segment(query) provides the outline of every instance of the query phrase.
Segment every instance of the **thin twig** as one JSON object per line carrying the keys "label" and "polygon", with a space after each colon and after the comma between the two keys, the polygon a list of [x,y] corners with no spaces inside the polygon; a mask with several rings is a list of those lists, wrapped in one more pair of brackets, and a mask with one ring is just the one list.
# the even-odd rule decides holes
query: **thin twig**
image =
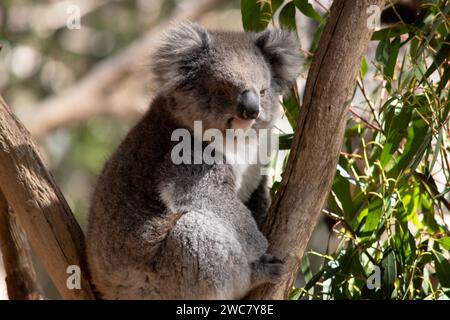
{"label": "thin twig", "polygon": [[358,114],[357,114],[351,107],[349,111],[356,117],[362,121],[368,126],[373,129],[377,131],[381,131],[381,128],[376,126],[372,124],[367,120],[362,117],[362,116]]}
{"label": "thin twig", "polygon": [[361,91],[370,109],[373,116],[374,120],[377,124],[379,128],[378,132],[379,131],[383,131],[381,123],[380,123],[376,114],[375,108],[367,93],[365,89],[364,83],[359,78],[357,81],[357,84]]}

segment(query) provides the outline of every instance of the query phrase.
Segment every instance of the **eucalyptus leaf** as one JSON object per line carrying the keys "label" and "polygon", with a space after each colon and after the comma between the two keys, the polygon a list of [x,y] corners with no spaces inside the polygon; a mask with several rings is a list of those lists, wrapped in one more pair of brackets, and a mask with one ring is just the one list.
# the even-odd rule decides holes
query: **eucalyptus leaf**
{"label": "eucalyptus leaf", "polygon": [[288,2],[281,10],[279,16],[279,21],[281,26],[292,31],[295,31],[297,27],[296,26],[296,21],[295,16],[296,8],[293,2]]}
{"label": "eucalyptus leaf", "polygon": [[439,280],[441,286],[445,288],[450,288],[450,264],[447,259],[441,252],[434,250],[432,250],[434,263],[435,263],[436,274]]}
{"label": "eucalyptus leaf", "polygon": [[394,251],[390,247],[383,253],[383,258],[381,263],[382,269],[382,285],[385,292],[389,299],[394,288],[394,284],[397,278],[397,265]]}
{"label": "eucalyptus leaf", "polygon": [[324,19],[321,16],[313,7],[308,1],[309,0],[294,0],[295,6],[306,16],[315,20],[319,22],[320,22]]}

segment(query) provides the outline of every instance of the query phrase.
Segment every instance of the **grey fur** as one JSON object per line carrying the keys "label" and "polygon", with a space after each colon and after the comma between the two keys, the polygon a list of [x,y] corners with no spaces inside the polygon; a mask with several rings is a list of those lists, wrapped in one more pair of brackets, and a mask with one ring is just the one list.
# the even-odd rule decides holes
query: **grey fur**
{"label": "grey fur", "polygon": [[266,253],[267,241],[257,227],[265,218],[270,201],[266,180],[260,175],[250,177],[244,174],[241,179],[246,191],[254,190],[250,196],[241,193],[236,183],[237,170],[229,164],[174,165],[170,158],[170,152],[175,143],[171,141],[171,134],[177,127],[192,130],[193,120],[203,120],[203,129],[214,128],[225,130],[236,115],[238,95],[244,90],[268,89],[266,95],[260,98],[261,113],[252,127],[267,128],[272,126],[278,115],[279,97],[295,79],[299,69],[298,52],[292,35],[288,31],[277,30],[261,33],[211,32],[196,24],[185,24],[169,32],[155,56],[153,70],[161,89],[146,115],[130,132],[106,164],[97,182],[90,210],[87,240],[87,257],[92,279],[97,291],[106,299],[236,299],[244,297],[252,288],[263,283],[276,281],[285,270],[282,261]]}

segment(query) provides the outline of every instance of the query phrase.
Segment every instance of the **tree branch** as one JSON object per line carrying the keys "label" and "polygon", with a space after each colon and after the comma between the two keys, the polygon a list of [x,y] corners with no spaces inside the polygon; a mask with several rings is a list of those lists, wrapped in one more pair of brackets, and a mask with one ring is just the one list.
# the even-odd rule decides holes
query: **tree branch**
{"label": "tree branch", "polygon": [[[91,290],[82,256],[84,245],[84,239],[83,234],[70,209],[51,175],[46,169],[28,132],[12,113],[2,98],[0,97],[0,174],[1,188],[9,204],[13,210],[37,254],[58,290],[65,299],[90,299],[94,297]],[[69,289],[66,284],[68,276],[67,267],[71,265],[78,265],[81,269],[81,289]]]}
{"label": "tree branch", "polygon": [[3,261],[6,273],[6,281],[8,297],[13,300],[37,300],[41,298],[39,287],[36,280],[36,276],[31,257],[29,245],[23,232],[14,215],[12,214],[8,204],[1,190],[0,191],[0,247],[3,258]]}
{"label": "tree branch", "polygon": [[46,99],[33,108],[37,110],[23,119],[26,126],[35,138],[40,138],[62,126],[73,125],[85,121],[94,116],[109,114],[131,115],[143,114],[149,102],[143,97],[150,96],[144,80],[140,77],[138,84],[136,80],[131,82],[131,86],[137,86],[142,95],[130,99],[129,95],[124,96],[116,94],[120,84],[126,82],[130,75],[142,69],[147,69],[149,53],[154,50],[163,31],[168,29],[174,21],[187,20],[195,21],[205,13],[228,1],[226,0],[191,0],[180,4],[170,18],[150,30],[137,40],[113,56],[99,63],[75,85],[55,96]]}
{"label": "tree branch", "polygon": [[329,18],[311,65],[306,84],[305,93],[291,152],[282,183],[278,190],[263,229],[269,240],[269,252],[283,258],[290,272],[277,284],[265,285],[255,289],[247,298],[251,299],[282,299],[287,298],[297,274],[301,260],[329,192],[334,175],[343,139],[347,115],[362,57],[373,32],[367,26],[368,15],[366,11],[371,4],[383,8],[385,0],[335,0],[332,5]]}

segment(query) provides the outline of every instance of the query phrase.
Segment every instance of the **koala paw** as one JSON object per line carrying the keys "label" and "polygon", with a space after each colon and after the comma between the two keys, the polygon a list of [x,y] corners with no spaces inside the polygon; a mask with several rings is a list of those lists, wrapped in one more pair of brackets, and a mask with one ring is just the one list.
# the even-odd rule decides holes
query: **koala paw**
{"label": "koala paw", "polygon": [[283,264],[283,261],[277,257],[273,255],[269,254],[265,254],[261,256],[260,261],[260,262],[264,263],[275,264],[279,263]]}
{"label": "koala paw", "polygon": [[282,260],[277,257],[273,255],[268,254],[264,254],[257,262],[253,264],[254,279],[258,283],[275,283],[279,281],[282,275],[287,272],[286,266]]}

